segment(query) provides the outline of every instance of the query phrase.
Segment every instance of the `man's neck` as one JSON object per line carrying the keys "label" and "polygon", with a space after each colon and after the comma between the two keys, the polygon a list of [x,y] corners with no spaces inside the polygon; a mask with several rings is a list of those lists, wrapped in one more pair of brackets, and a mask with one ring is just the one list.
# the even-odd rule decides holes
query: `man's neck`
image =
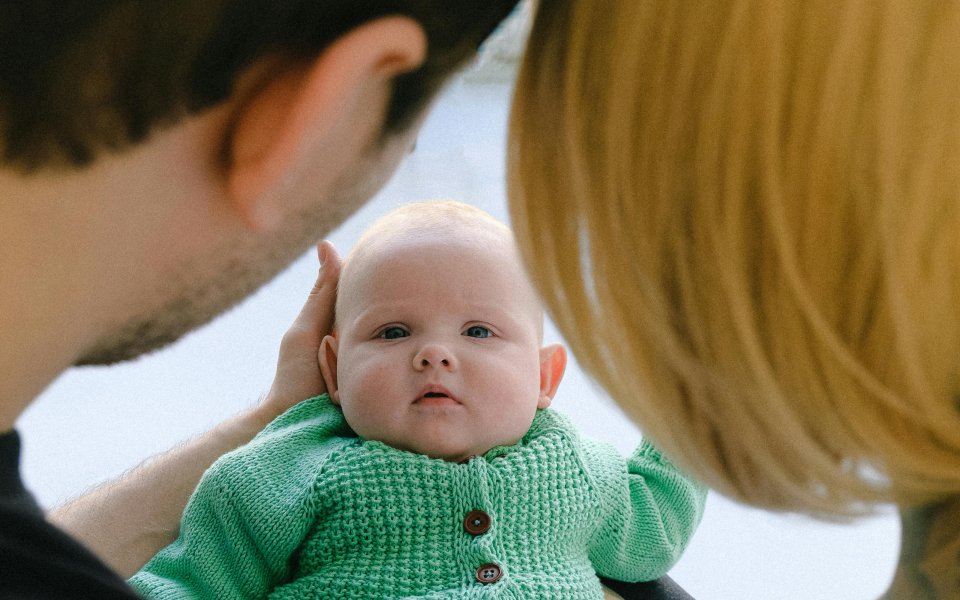
{"label": "man's neck", "polygon": [[201,243],[216,239],[209,222],[200,219],[223,207],[218,178],[209,176],[206,156],[212,155],[207,141],[219,139],[209,131],[219,131],[228,112],[223,109],[152,135],[151,142],[117,155],[105,153],[96,163],[82,169],[44,170],[26,175],[0,166],[0,335],[0,431],[9,430],[19,415],[56,377],[132,317],[153,307],[155,290],[163,288],[165,276]]}
{"label": "man's neck", "polygon": [[955,600],[960,598],[960,494],[946,500],[916,508],[900,510],[902,524],[901,553],[895,578],[883,600]]}
{"label": "man's neck", "polygon": [[42,363],[29,358],[17,348],[0,350],[0,371],[3,375],[0,381],[0,435],[12,430],[20,416],[37,396],[70,365],[59,362],[48,353],[36,355]]}
{"label": "man's neck", "polygon": [[[42,265],[43,261],[55,261],[50,255],[27,258],[23,264],[3,264],[4,260],[12,258],[12,253],[0,259],[0,330],[4,339],[0,345],[0,434],[9,431],[23,411],[49,384],[71,365],[84,342],[87,320],[84,315],[75,313],[69,301],[72,295],[59,286],[55,277],[51,277]],[[33,273],[18,271],[23,266],[32,267]],[[54,303],[58,298],[61,304]]]}
{"label": "man's neck", "polygon": [[[78,282],[89,275],[78,260],[82,257],[84,219],[65,209],[85,205],[80,198],[55,193],[55,184],[42,177],[29,178],[0,168],[0,237],[4,246],[0,256],[0,331],[3,340],[0,344],[0,432],[9,431],[25,408],[72,362],[84,335],[89,316],[80,312],[82,299],[77,292]],[[50,209],[65,206],[59,212]]]}
{"label": "man's neck", "polygon": [[[146,201],[121,203],[122,185],[132,185],[126,180],[132,177],[119,169],[120,159],[77,170],[52,170],[26,175],[0,166],[0,239],[4,245],[0,255],[0,376],[0,430],[9,430],[22,411],[89,346],[102,338],[104,324],[122,316],[120,298],[137,279],[138,271],[147,260],[129,240],[143,239],[144,233],[131,228],[139,216],[133,210],[147,211]],[[140,175],[145,190],[155,183]]]}

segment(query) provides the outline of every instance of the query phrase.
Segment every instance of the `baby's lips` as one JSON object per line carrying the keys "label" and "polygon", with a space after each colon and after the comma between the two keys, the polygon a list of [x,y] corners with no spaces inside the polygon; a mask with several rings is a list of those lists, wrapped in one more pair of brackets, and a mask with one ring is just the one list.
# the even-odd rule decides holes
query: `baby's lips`
{"label": "baby's lips", "polygon": [[418,395],[414,403],[428,402],[433,403],[444,400],[451,401],[460,405],[460,402],[448,389],[441,385],[437,384],[429,384],[422,389]]}

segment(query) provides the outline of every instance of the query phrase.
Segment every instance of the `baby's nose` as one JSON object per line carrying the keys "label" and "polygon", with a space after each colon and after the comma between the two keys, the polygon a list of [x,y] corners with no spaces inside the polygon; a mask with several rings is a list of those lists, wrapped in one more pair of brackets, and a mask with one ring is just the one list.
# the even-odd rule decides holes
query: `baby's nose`
{"label": "baby's nose", "polygon": [[433,343],[423,345],[414,358],[414,368],[418,370],[422,370],[429,367],[438,368],[454,368],[455,364],[452,354],[444,345]]}

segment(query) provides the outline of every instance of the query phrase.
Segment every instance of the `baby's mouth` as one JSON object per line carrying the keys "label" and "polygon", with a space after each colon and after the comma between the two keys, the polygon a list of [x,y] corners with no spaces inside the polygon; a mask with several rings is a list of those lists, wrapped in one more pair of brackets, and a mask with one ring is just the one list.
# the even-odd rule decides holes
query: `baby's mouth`
{"label": "baby's mouth", "polygon": [[460,403],[450,392],[441,386],[431,385],[423,389],[414,403],[421,405],[434,405],[438,406],[445,405],[459,405]]}

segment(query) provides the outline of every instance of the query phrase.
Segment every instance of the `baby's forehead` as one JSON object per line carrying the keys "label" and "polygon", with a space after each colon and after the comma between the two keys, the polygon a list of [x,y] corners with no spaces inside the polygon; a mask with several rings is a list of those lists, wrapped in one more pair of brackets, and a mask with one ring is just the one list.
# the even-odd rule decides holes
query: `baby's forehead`
{"label": "baby's forehead", "polygon": [[465,206],[454,210],[440,210],[427,204],[420,211],[409,207],[395,211],[381,218],[365,231],[357,243],[354,250],[362,250],[367,244],[393,240],[402,242],[412,238],[428,236],[483,240],[509,245],[513,245],[513,236],[510,228],[480,210]]}
{"label": "baby's forehead", "polygon": [[[484,236],[473,235],[469,237],[441,234],[427,230],[407,230],[403,232],[392,232],[383,238],[371,240],[355,249],[346,258],[342,268],[339,289],[340,296],[365,293],[389,281],[414,283],[420,281],[448,280],[465,271],[473,272],[476,281],[467,281],[467,287],[493,281],[510,281],[511,289],[524,284],[525,277],[515,250],[503,241]],[[352,297],[351,302],[364,301],[364,298]]]}
{"label": "baby's forehead", "polygon": [[481,255],[492,253],[502,255],[502,259],[519,264],[519,258],[511,231],[504,225],[490,218],[460,215],[442,220],[431,214],[421,219],[414,213],[398,215],[392,215],[380,220],[367,230],[344,260],[343,270],[345,274],[379,262],[390,261],[398,252],[413,252],[441,247],[456,249],[461,253]]}
{"label": "baby's forehead", "polygon": [[[419,222],[412,220],[382,222],[367,232],[346,257],[342,270],[337,302],[337,313],[354,312],[373,298],[365,297],[371,283],[385,276],[394,266],[411,261],[426,260],[434,255],[443,254],[452,258],[443,263],[444,268],[457,272],[469,266],[478,266],[481,280],[487,273],[492,278],[510,281],[509,296],[530,309],[523,309],[542,332],[543,316],[541,305],[526,276],[510,230],[505,226],[491,219],[452,219],[449,223]],[[507,305],[507,298],[502,298],[503,303]]]}

